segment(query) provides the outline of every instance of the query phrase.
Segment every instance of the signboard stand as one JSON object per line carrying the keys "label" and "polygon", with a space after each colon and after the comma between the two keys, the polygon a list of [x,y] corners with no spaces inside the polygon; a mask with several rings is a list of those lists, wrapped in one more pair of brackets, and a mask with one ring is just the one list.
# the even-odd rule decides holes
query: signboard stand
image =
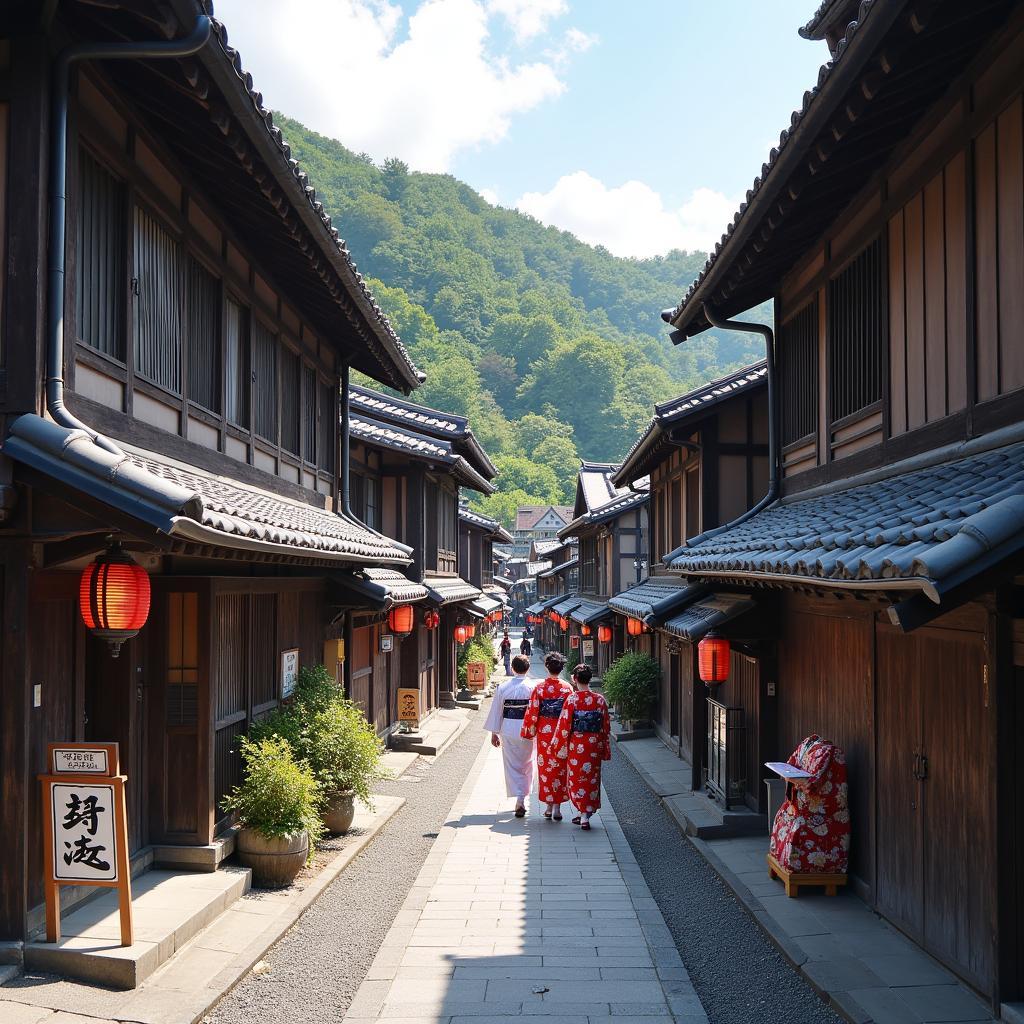
{"label": "signboard stand", "polygon": [[59,889],[62,885],[109,887],[118,889],[122,947],[133,944],[133,926],[126,812],[124,790],[127,778],[119,773],[118,745],[114,743],[52,743],[47,745],[49,774],[39,776],[43,800],[46,936],[48,943],[60,940],[60,912]]}
{"label": "signboard stand", "polygon": [[403,734],[408,733],[414,733],[418,730],[419,722],[419,702],[420,692],[418,688],[399,688],[397,692],[398,716],[400,724],[400,730]]}

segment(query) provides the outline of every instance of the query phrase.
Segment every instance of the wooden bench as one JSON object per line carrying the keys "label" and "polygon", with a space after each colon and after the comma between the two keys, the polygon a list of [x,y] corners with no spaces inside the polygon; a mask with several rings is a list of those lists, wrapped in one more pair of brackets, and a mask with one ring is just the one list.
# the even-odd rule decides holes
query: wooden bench
{"label": "wooden bench", "polygon": [[783,882],[786,895],[791,898],[796,898],[800,887],[811,886],[825,887],[826,896],[836,896],[839,886],[845,886],[847,882],[847,875],[838,873],[792,872],[781,866],[770,852],[767,858],[769,870],[769,877],[773,879],[778,878]]}

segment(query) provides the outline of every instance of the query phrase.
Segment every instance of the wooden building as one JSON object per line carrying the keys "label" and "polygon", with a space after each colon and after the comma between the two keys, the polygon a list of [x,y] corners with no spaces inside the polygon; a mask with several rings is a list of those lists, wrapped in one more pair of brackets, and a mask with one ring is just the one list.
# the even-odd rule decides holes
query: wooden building
{"label": "wooden building", "polygon": [[[617,468],[615,464],[583,462],[579,471],[572,520],[558,533],[561,539],[576,538],[579,552],[579,586],[570,602],[555,607],[568,621],[567,635],[570,650],[576,649],[582,660],[587,660],[598,679],[624,647],[620,620],[611,640],[599,643],[599,626],[612,626],[616,617],[608,602],[609,598],[623,589],[641,582],[648,574],[649,495],[647,478],[631,480],[628,486],[619,488],[613,481]],[[583,640],[593,641],[593,657],[583,658]]]}
{"label": "wooden building", "polygon": [[[352,696],[363,703],[381,733],[396,724],[398,687],[419,689],[421,721],[454,699],[456,684],[454,627],[480,611],[470,605],[484,597],[480,586],[460,576],[460,487],[490,495],[496,470],[463,418],[354,385],[350,392],[352,454],[351,467],[354,508],[410,550],[411,563],[403,570],[410,580],[425,587],[425,602],[415,618],[413,632],[401,638],[393,635],[380,615],[356,615],[350,671]],[[473,571],[472,549],[467,545],[463,569]],[[427,612],[437,612],[439,623],[430,627]],[[484,580],[482,562],[475,568]]]}
{"label": "wooden building", "polygon": [[504,606],[507,602],[507,592],[511,581],[497,575],[495,569],[496,561],[493,551],[494,543],[511,543],[511,534],[499,522],[471,509],[465,504],[460,504],[458,514],[459,571],[461,576],[493,600]]}
{"label": "wooden building", "polygon": [[[707,691],[696,673],[696,643],[720,616],[709,614],[709,600],[737,615],[750,604],[748,598],[712,592],[708,586],[689,582],[669,572],[661,558],[690,538],[737,517],[755,504],[767,489],[767,372],[763,361],[709,383],[656,407],[649,427],[635,443],[610,480],[618,488],[649,478],[650,500],[650,576],[635,585],[617,588],[608,603],[618,619],[615,632],[616,652],[626,647],[647,652],[661,663],[662,679],[653,721],[658,735],[690,766],[694,791],[703,788],[707,766]],[[735,657],[748,659],[752,670],[736,673],[747,685],[725,687],[715,698],[742,709],[752,722],[758,722],[759,686],[752,668],[757,656],[757,646],[749,636],[745,655],[737,649]],[[743,784],[744,803],[753,810],[763,810],[764,789],[758,772],[748,773]],[[630,619],[643,625],[641,635],[629,636],[626,626]],[[757,742],[749,749],[749,764],[760,764]],[[753,626],[748,615],[743,625]]]}
{"label": "wooden building", "polygon": [[538,572],[536,576],[536,600],[526,608],[526,614],[543,618],[535,628],[535,641],[545,650],[563,650],[566,646],[563,635],[551,616],[553,605],[575,595],[579,586],[579,563],[575,538],[542,542],[549,567]]}
{"label": "wooden building", "polygon": [[[399,580],[410,553],[349,513],[339,475],[339,394],[351,366],[402,392],[415,388],[421,378],[366,286],[221,27],[192,0],[116,5],[71,1],[57,5],[11,5],[0,16],[0,236],[3,318],[0,327],[0,506],[0,625],[4,653],[0,679],[0,824],[7,849],[0,870],[0,940],[32,937],[42,922],[42,825],[37,782],[49,741],[118,741],[127,784],[129,845],[133,862],[214,866],[225,849],[214,842],[228,822],[220,801],[241,776],[235,737],[281,700],[285,664],[338,666],[346,614],[332,606],[331,581]],[[149,574],[153,600],[146,625],[112,657],[107,644],[87,631],[78,608],[82,569],[114,543]],[[142,60],[121,44],[173,42],[173,52]],[[113,52],[97,61],[73,44],[97,44]],[[391,602],[418,598],[415,588],[386,597]],[[83,894],[64,887],[67,902]]]}
{"label": "wooden building", "polygon": [[557,538],[557,533],[571,518],[571,508],[567,506],[553,505],[529,505],[518,507],[513,533],[513,554],[521,557],[527,555],[533,541],[549,541]]}
{"label": "wooden building", "polygon": [[698,536],[665,557],[668,567],[688,580],[740,587],[755,595],[772,637],[776,754],[783,757],[811,732],[843,746],[848,757],[854,888],[865,901],[998,1007],[1024,999],[1024,391],[1024,7],[1002,0],[892,3],[827,3],[808,35],[835,25],[833,56],[787,127],[719,246],[678,307],[666,313],[678,342],[771,297],[776,306],[778,501],[742,523]]}

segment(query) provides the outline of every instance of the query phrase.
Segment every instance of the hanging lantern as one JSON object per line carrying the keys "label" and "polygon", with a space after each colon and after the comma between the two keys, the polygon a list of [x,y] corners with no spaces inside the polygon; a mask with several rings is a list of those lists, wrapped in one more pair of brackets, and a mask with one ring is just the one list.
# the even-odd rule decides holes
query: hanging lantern
{"label": "hanging lantern", "polygon": [[627,631],[628,635],[635,637],[640,635],[648,631],[644,623],[639,619],[631,617],[627,619]]}
{"label": "hanging lantern", "polygon": [[499,622],[503,620],[503,613],[500,609],[493,612],[494,622]]}
{"label": "hanging lantern", "polygon": [[700,679],[710,686],[722,683],[728,679],[730,668],[730,641],[712,630],[698,643],[698,662]]}
{"label": "hanging lantern", "polygon": [[612,639],[612,628],[608,626],[600,626],[598,629],[598,639],[600,643],[609,643]]}
{"label": "hanging lantern", "polygon": [[462,625],[455,627],[454,633],[454,637],[457,644],[462,645],[470,638],[469,627]]}
{"label": "hanging lantern", "polygon": [[584,624],[581,627],[581,633],[583,637],[590,637],[592,633],[592,630],[590,626]]}
{"label": "hanging lantern", "polygon": [[567,616],[562,616],[559,621],[560,630],[564,631],[568,631],[569,627],[569,620]]}
{"label": "hanging lantern", "polygon": [[434,610],[428,610],[424,613],[423,620],[424,627],[428,630],[434,630],[439,626],[440,620],[440,616],[438,612]]}
{"label": "hanging lantern", "polygon": [[112,657],[117,657],[123,642],[135,636],[148,620],[151,590],[148,573],[121,550],[120,544],[115,544],[82,572],[79,592],[80,612],[85,625],[95,636],[108,641]]}
{"label": "hanging lantern", "polygon": [[388,613],[387,620],[390,631],[395,634],[408,635],[414,630],[414,608],[408,604],[394,606]]}
{"label": "hanging lantern", "polygon": [[476,636],[476,624],[471,624],[466,627],[468,634],[471,638]]}

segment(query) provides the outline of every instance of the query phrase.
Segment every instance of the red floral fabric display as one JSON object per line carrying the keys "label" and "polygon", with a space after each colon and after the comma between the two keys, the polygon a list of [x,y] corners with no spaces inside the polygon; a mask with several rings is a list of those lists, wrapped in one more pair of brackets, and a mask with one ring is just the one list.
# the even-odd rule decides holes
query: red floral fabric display
{"label": "red floral fabric display", "polygon": [[594,813],[600,808],[601,762],[610,759],[610,717],[604,696],[589,690],[581,690],[571,694],[566,700],[556,727],[557,736],[559,743],[553,746],[559,759],[567,763],[569,797],[574,807],[582,813]]}
{"label": "red floral fabric display", "polygon": [[555,754],[556,725],[565,701],[573,692],[571,685],[559,678],[549,677],[534,688],[525,714],[521,734],[524,739],[535,738],[539,801],[546,803],[561,803],[567,799],[567,783],[566,762],[558,760]]}
{"label": "red floral fabric display", "polygon": [[830,873],[843,874],[847,872],[850,841],[850,819],[848,803],[847,771],[844,752],[833,744],[813,734],[802,742],[788,759],[788,763],[810,773],[811,777],[789,785],[787,798],[775,816],[769,850],[781,867],[794,873]]}

